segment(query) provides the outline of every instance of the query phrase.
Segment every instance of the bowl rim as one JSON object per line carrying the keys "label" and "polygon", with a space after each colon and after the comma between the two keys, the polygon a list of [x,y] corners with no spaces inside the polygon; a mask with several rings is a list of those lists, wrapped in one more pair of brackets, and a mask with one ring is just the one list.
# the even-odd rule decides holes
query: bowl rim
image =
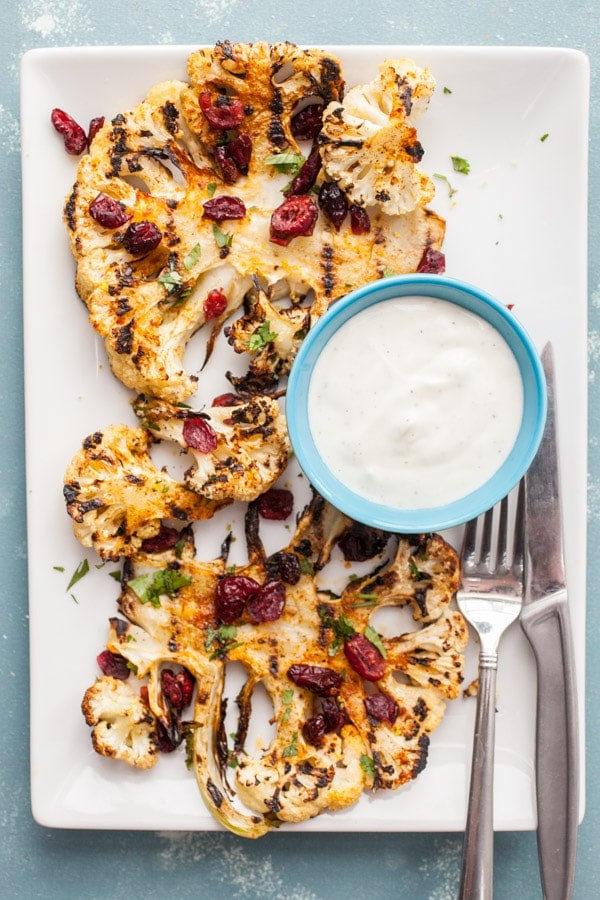
{"label": "bowl rim", "polygon": [[[469,282],[443,275],[419,273],[389,276],[360,286],[333,303],[309,331],[299,347],[289,375],[286,396],[286,415],[291,445],[303,473],[318,492],[341,512],[364,524],[394,533],[417,533],[443,530],[463,524],[491,507],[510,492],[529,467],[538,449],[544,429],[547,409],[546,381],[540,357],[530,336],[511,310],[488,292]],[[524,398],[521,426],[511,452],[499,468],[484,484],[457,500],[438,506],[400,509],[374,502],[350,489],[334,475],[321,458],[311,434],[308,416],[308,392],[314,364],[324,346],[341,325],[363,310],[394,297],[419,295],[452,302],[484,318],[504,337],[517,361],[522,378]]]}

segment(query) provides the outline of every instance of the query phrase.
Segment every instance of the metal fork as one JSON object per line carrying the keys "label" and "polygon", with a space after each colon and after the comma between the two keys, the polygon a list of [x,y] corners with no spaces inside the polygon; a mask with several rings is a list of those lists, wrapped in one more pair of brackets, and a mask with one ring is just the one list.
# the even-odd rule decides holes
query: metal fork
{"label": "metal fork", "polygon": [[464,843],[460,890],[461,900],[488,900],[493,894],[493,794],[495,719],[495,697],[499,642],[507,627],[518,618],[522,607],[524,539],[524,492],[522,481],[517,490],[512,543],[510,539],[509,497],[504,498],[497,506],[466,525],[461,556],[462,578],[457,595],[458,607],[480,639],[479,682],[467,819]]}

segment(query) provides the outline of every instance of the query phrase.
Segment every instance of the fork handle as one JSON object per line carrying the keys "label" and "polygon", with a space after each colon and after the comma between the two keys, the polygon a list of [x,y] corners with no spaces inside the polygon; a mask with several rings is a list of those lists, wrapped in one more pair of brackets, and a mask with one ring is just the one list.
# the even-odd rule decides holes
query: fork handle
{"label": "fork handle", "polygon": [[493,785],[494,763],[496,677],[497,673],[497,654],[481,654],[479,661],[479,684],[473,746],[471,774],[459,896],[463,900],[490,900],[493,893]]}

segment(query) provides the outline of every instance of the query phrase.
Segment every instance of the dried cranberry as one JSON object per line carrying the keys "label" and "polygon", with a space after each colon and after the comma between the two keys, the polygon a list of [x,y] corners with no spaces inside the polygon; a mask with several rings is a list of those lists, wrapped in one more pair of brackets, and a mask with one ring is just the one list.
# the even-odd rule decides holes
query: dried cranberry
{"label": "dried cranberry", "polygon": [[385,672],[385,661],[379,650],[362,634],[355,634],[344,643],[344,652],[352,668],[364,679],[370,681],[376,681],[382,678]]}
{"label": "dried cranberry", "polygon": [[424,273],[441,274],[445,272],[445,257],[444,253],[431,247],[427,247],[422,256],[416,271],[418,273]]}
{"label": "dried cranberry", "polygon": [[340,708],[336,700],[332,698],[321,698],[321,711],[324,718],[327,732],[338,731],[347,721],[345,713]]}
{"label": "dried cranberry", "polygon": [[99,223],[102,227],[109,229],[115,229],[123,225],[132,218],[132,214],[127,212],[119,202],[103,193],[99,193],[89,206],[89,212],[93,219]]}
{"label": "dried cranberry", "polygon": [[176,529],[165,525],[161,522],[159,533],[153,537],[144,539],[141,545],[142,552],[147,553],[153,553],[162,552],[175,546],[180,539],[180,532]]}
{"label": "dried cranberry", "polygon": [[252,140],[248,134],[241,132],[236,138],[232,140],[228,146],[229,155],[233,160],[240,171],[244,172],[248,167],[250,162],[252,151]]}
{"label": "dried cranberry", "polygon": [[307,743],[317,747],[321,745],[324,737],[327,730],[323,714],[318,714],[305,721],[302,728],[302,734]]}
{"label": "dried cranberry", "polygon": [[202,453],[210,453],[216,448],[218,441],[216,433],[207,420],[199,416],[186,419],[183,424],[183,437],[186,444],[190,447]]}
{"label": "dried cranberry", "polygon": [[203,218],[205,218],[219,223],[226,220],[241,219],[246,215],[246,208],[244,203],[239,197],[224,195],[219,197],[210,199],[203,204]]}
{"label": "dried cranberry", "polygon": [[75,155],[79,155],[87,148],[87,137],[83,128],[69,115],[59,108],[54,108],[51,113],[51,121],[57,132],[63,136],[65,149],[70,154]]}
{"label": "dried cranberry", "polygon": [[290,125],[292,134],[296,140],[311,140],[315,138],[322,128],[323,104],[310,104],[292,116]]}
{"label": "dried cranberry", "polygon": [[217,318],[224,312],[227,306],[227,299],[224,293],[218,289],[213,289],[208,294],[204,301],[203,306],[204,315],[206,321]]}
{"label": "dried cranberry", "polygon": [[247,611],[250,618],[254,623],[258,623],[275,621],[280,618],[285,605],[286,595],[285,587],[282,581],[274,580],[266,583],[261,587],[259,592],[249,597],[247,604]]}
{"label": "dried cranberry", "polygon": [[369,233],[371,227],[368,212],[362,207],[356,204],[351,204],[349,208],[350,216],[350,227],[353,234],[360,235]]}
{"label": "dried cranberry", "polygon": [[271,556],[266,560],[265,567],[267,573],[270,578],[278,578],[287,584],[294,585],[300,580],[302,572],[299,560],[295,553],[284,551],[278,551]]}
{"label": "dried cranberry", "polygon": [[211,127],[222,130],[232,129],[238,127],[244,119],[245,112],[243,103],[237,98],[229,96],[225,94],[218,94],[214,99],[210,91],[203,91],[199,96],[200,107]]}
{"label": "dried cranberry", "polygon": [[313,151],[308,157],[304,163],[296,176],[285,191],[286,197],[305,194],[311,190],[315,183],[323,162],[318,151]]}
{"label": "dried cranberry", "polygon": [[135,256],[140,256],[148,253],[155,249],[161,242],[162,238],[162,234],[159,228],[153,223],[147,220],[143,220],[129,225],[123,237],[123,244],[128,253]]}
{"label": "dried cranberry", "polygon": [[217,407],[226,407],[239,405],[242,401],[242,399],[238,394],[230,393],[224,393],[215,397],[212,402],[212,406]]}
{"label": "dried cranberry", "polygon": [[87,143],[88,149],[99,130],[103,127],[105,119],[104,117],[94,117],[90,122],[88,129],[87,139]]}
{"label": "dried cranberry", "polygon": [[161,670],[160,683],[163,695],[174,710],[181,711],[187,707],[191,702],[194,686],[194,677],[186,670],[182,670],[176,674],[170,669],[165,669]]}
{"label": "dried cranberry", "polygon": [[271,488],[259,497],[257,505],[260,516],[265,519],[280,521],[287,519],[291,514],[293,509],[294,499],[293,494],[288,489]]}
{"label": "dried cranberry", "polygon": [[382,553],[386,546],[389,539],[389,534],[358,523],[354,524],[344,531],[337,544],[340,548],[346,561],[358,562],[367,560]]}
{"label": "dried cranberry", "polygon": [[253,579],[245,576],[225,575],[218,581],[215,597],[217,617],[225,624],[230,624],[242,615],[248,601],[256,594],[260,592],[260,585]]}
{"label": "dried cranberry", "polygon": [[319,205],[326,217],[334,226],[338,232],[345,219],[348,212],[348,201],[346,195],[339,187],[336,182],[330,181],[326,181],[322,185],[319,191]]}
{"label": "dried cranberry", "polygon": [[310,236],[313,232],[318,216],[318,210],[313,200],[307,195],[289,197],[272,213],[270,227],[270,241],[279,245],[286,247],[295,236]]}
{"label": "dried cranberry", "polygon": [[297,685],[308,689],[319,696],[326,697],[338,696],[342,683],[342,676],[332,669],[315,665],[303,664],[293,664],[288,670],[288,677]]}
{"label": "dried cranberry", "polygon": [[229,147],[226,145],[220,145],[215,148],[214,155],[224,181],[229,184],[233,184],[238,180],[240,172],[234,160],[229,153]]}
{"label": "dried cranberry", "polygon": [[127,660],[119,654],[116,654],[108,650],[105,650],[97,656],[96,660],[99,667],[103,674],[109,676],[125,681],[129,678],[130,672]]}
{"label": "dried cranberry", "polygon": [[399,709],[395,700],[388,695],[381,693],[375,693],[365,697],[364,702],[368,717],[378,722],[385,722],[393,726],[399,714]]}

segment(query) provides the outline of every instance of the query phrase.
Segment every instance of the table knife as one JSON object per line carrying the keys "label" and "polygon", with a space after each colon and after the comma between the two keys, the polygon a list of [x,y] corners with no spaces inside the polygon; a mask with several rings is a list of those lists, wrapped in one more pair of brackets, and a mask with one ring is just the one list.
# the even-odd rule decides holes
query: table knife
{"label": "table knife", "polygon": [[521,624],[534,652],[537,668],[536,753],[535,753],[538,851],[544,900],[567,900],[572,896],[577,838],[579,773],[578,732],[575,668],[563,554],[558,451],[556,425],[556,401],[554,363],[551,344],[547,344],[541,356],[548,388],[548,410],[544,433],[539,450],[525,478],[525,592]]}

